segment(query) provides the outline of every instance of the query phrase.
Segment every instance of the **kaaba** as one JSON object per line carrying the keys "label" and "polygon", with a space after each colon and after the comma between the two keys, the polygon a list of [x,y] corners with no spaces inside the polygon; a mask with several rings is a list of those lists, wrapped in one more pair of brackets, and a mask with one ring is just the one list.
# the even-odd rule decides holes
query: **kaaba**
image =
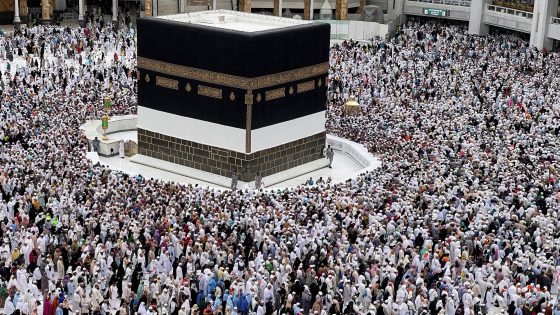
{"label": "kaaba", "polygon": [[329,24],[224,10],[216,10],[193,13],[141,18],[138,22],[138,66],[140,78],[138,88],[138,150],[139,154],[224,176],[231,176],[232,172],[239,172],[241,181],[251,181],[255,173],[267,176],[322,158],[325,144],[325,120],[330,31]]}

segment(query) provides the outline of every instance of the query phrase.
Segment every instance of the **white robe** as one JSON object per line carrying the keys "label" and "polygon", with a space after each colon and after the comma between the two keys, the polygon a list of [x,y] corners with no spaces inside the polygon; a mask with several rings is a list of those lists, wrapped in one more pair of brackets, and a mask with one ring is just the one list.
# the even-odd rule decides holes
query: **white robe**
{"label": "white robe", "polygon": [[15,311],[15,307],[13,304],[12,300],[10,299],[11,300],[6,300],[5,303],[2,314],[9,315],[13,314]]}
{"label": "white robe", "polygon": [[109,300],[109,304],[111,308],[116,310],[117,309],[120,307],[121,301],[119,298],[118,294],[118,290],[116,286],[114,285],[110,287],[110,293],[111,299]]}

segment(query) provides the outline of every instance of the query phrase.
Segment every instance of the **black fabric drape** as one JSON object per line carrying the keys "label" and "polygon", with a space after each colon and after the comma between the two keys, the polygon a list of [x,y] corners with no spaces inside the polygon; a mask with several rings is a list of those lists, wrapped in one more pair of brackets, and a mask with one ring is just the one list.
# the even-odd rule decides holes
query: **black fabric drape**
{"label": "black fabric drape", "polygon": [[[248,78],[258,77],[320,64],[328,62],[330,33],[330,24],[314,23],[251,33],[234,31],[208,26],[185,23],[154,18],[140,18],[138,22],[138,56],[177,65],[189,67]],[[246,113],[245,96],[246,90],[213,83],[203,82],[202,78],[189,79],[172,76],[140,68],[141,77],[138,90],[139,105],[169,113],[238,128],[246,128]],[[326,96],[326,73],[319,76],[297,80],[280,85],[253,90],[254,99],[252,121],[252,129],[257,129],[325,110]],[[213,98],[197,94],[198,85],[222,89],[222,99]],[[156,86],[156,76],[177,80],[179,85],[177,90]],[[265,97],[266,91],[285,87],[285,97],[267,101]],[[314,80],[315,89],[297,94],[297,84]],[[149,83],[144,79],[147,74],[150,78]],[[185,87],[190,84],[190,93]],[[260,93],[260,102],[256,99]],[[293,93],[288,93],[291,86]],[[234,99],[229,98],[234,92]]]}
{"label": "black fabric drape", "polygon": [[330,35],[330,25],[325,23],[313,23],[257,32],[242,32],[208,26],[166,20],[150,17],[138,19],[138,55],[144,57],[179,65],[245,77],[256,77],[328,62]]}

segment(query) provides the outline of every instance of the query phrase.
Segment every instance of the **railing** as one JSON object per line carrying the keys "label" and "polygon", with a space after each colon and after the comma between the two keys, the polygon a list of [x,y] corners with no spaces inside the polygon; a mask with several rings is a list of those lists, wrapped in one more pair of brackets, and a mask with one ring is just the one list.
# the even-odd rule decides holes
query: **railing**
{"label": "railing", "polygon": [[560,18],[556,17],[552,17],[551,22],[553,24],[560,24]]}
{"label": "railing", "polygon": [[499,7],[503,7],[522,11],[533,12],[533,5],[528,4],[516,3],[509,2],[505,1],[493,1],[491,5],[495,5]]}
{"label": "railing", "polygon": [[487,4],[487,10],[490,11],[495,11],[493,12],[508,14],[517,16],[522,17],[528,19],[532,19],[533,17],[533,13],[525,11],[513,9],[510,8]]}
{"label": "railing", "polygon": [[471,1],[467,0],[408,0],[410,1],[414,1],[419,2],[436,4],[451,5],[469,7],[471,6]]}

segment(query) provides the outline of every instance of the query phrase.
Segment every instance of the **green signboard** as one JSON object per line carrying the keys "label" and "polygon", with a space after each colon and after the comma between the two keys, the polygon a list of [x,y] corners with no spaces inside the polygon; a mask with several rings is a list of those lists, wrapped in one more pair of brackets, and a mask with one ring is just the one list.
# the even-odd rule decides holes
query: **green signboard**
{"label": "green signboard", "polygon": [[447,10],[437,9],[428,8],[424,8],[423,10],[423,14],[426,15],[440,17],[447,17],[449,16],[449,12]]}

